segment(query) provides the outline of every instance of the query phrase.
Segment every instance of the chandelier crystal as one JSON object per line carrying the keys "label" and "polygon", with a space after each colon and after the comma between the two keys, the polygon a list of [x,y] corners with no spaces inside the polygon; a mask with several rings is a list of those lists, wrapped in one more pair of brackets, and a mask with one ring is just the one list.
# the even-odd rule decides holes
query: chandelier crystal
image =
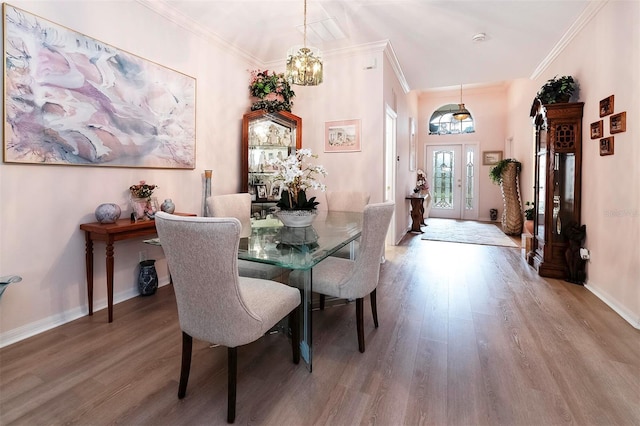
{"label": "chandelier crystal", "polygon": [[306,45],[307,29],[307,1],[304,2],[304,37],[302,46],[295,46],[287,51],[287,55],[285,76],[290,84],[306,86],[314,86],[323,83],[323,66],[320,49]]}

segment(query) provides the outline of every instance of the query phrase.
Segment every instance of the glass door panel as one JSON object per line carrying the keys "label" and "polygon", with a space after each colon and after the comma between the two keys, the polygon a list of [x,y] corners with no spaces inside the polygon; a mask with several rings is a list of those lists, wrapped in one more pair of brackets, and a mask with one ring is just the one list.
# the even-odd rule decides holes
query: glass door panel
{"label": "glass door panel", "polygon": [[430,217],[461,219],[463,205],[462,188],[462,174],[466,166],[461,154],[462,149],[460,145],[452,145],[450,146],[427,146],[427,174],[430,181],[430,189],[432,200]]}

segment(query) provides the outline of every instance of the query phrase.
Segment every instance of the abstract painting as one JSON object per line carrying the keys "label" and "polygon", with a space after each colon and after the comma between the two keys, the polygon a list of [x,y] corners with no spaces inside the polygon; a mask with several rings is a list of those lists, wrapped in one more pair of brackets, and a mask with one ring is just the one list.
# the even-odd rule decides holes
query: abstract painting
{"label": "abstract painting", "polygon": [[3,7],[5,35],[4,40],[5,77],[4,100],[4,162],[23,163],[185,169],[195,169],[195,107],[196,79],[119,49],[4,3]]}

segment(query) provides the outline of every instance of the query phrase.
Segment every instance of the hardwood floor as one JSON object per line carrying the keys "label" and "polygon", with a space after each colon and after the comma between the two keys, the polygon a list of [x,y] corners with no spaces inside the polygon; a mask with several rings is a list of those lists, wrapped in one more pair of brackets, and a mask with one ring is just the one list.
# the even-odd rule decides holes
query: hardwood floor
{"label": "hardwood floor", "polygon": [[[400,246],[388,248],[377,293],[380,328],[373,327],[369,306],[365,306],[366,353],[358,353],[354,303],[314,312],[314,372],[291,362],[290,345],[282,334],[269,335],[252,344],[239,348],[237,424],[294,425],[318,424],[441,425],[640,425],[640,334],[585,288],[557,280],[539,278],[523,261],[520,249],[429,241],[409,234]],[[226,348],[213,348],[194,340],[193,361],[186,399],[177,400],[181,338],[172,288],[166,285],[154,296],[136,298],[115,306],[115,322],[108,324],[105,310],[0,350],[0,425],[80,424],[171,425],[226,424]]]}

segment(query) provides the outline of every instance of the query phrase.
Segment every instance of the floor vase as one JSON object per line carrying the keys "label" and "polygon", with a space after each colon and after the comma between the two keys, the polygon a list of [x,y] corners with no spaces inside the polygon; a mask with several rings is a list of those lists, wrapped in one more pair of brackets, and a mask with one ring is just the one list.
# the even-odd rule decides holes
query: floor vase
{"label": "floor vase", "polygon": [[521,234],[524,220],[521,208],[521,204],[519,186],[518,168],[516,163],[508,163],[502,173],[501,188],[504,206],[502,218],[502,228],[504,233],[508,235],[517,235]]}
{"label": "floor vase", "polygon": [[140,262],[140,268],[138,276],[138,285],[139,291],[142,296],[146,296],[155,294],[158,288],[158,279],[157,272],[155,268],[155,260],[147,260]]}

